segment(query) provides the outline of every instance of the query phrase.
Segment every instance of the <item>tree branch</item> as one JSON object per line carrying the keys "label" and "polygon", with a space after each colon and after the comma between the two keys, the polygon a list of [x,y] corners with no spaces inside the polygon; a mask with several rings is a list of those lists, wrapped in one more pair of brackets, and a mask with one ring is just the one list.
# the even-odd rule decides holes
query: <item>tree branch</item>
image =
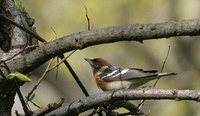
{"label": "tree branch", "polygon": [[143,40],[156,39],[161,38],[165,38],[177,36],[191,36],[200,35],[200,20],[185,20],[183,21],[174,21],[162,23],[150,24],[135,24],[123,26],[118,26],[99,29],[88,31],[81,32],[63,37],[54,41],[46,43],[33,51],[19,58],[12,61],[8,62],[8,66],[9,66],[11,70],[19,71],[25,73],[29,72],[33,70],[50,59],[51,58],[61,54],[67,52],[78,49],[83,49],[93,45],[97,45],[101,44],[117,42],[122,41],[136,41],[143,42]]}
{"label": "tree branch", "polygon": [[58,109],[54,111],[47,115],[65,115],[76,114],[76,115],[80,113],[88,110],[93,108],[94,107],[100,106],[106,103],[112,103],[113,101],[126,100],[138,100],[149,99],[158,100],[163,99],[180,101],[178,100],[193,100],[199,102],[200,98],[200,91],[196,90],[174,90],[150,89],[131,89],[129,90],[121,90],[104,92],[99,94],[93,95],[80,100],[77,100],[68,105],[65,106]]}
{"label": "tree branch", "polygon": [[34,115],[36,116],[40,116],[45,115],[45,114],[58,108],[61,107],[64,102],[64,99],[63,98],[61,99],[57,102],[48,104],[47,107],[40,109],[34,112]]}

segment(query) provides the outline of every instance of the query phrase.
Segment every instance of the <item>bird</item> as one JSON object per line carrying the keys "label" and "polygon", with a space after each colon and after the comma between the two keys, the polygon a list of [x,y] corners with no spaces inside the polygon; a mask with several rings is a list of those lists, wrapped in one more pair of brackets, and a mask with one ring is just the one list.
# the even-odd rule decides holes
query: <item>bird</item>
{"label": "bird", "polygon": [[110,64],[109,62],[102,58],[97,58],[91,59],[85,58],[85,59],[90,65],[93,71],[93,75],[94,77],[98,87],[99,87],[104,91],[114,90],[123,89],[133,89],[138,87],[150,81],[158,78],[167,76],[176,75],[176,73],[172,72],[167,73],[169,72],[160,73],[156,70],[145,70],[137,68],[128,68],[118,67]]}

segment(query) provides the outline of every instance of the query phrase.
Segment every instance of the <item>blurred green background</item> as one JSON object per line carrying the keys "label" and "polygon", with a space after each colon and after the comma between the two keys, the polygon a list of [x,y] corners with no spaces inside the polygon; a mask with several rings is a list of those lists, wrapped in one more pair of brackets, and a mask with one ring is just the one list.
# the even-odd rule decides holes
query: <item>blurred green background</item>
{"label": "blurred green background", "polygon": [[[85,15],[85,9],[83,3],[87,6],[89,15],[91,22],[92,29],[101,28],[111,26],[141,23],[143,24],[148,23],[156,23],[174,20],[175,21],[187,19],[195,19],[199,18],[200,2],[199,0],[124,0],[24,0],[24,6],[27,11],[36,21],[35,25],[38,33],[40,35],[49,41],[67,35],[87,30],[87,21]],[[169,45],[171,48],[170,53],[165,66],[164,71],[169,72],[177,72],[178,76],[160,79],[156,87],[156,88],[169,89],[200,89],[200,56],[199,52],[200,48],[199,37],[178,37],[168,39],[150,40],[146,41],[142,44],[137,42],[120,42],[89,47],[85,49],[76,51],[68,60],[73,68],[88,91],[91,95],[93,94],[102,92],[96,85],[92,75],[91,69],[87,62],[85,62],[83,58],[90,58],[101,57],[106,59],[115,65],[126,67],[136,67],[146,69],[160,69],[165,58]],[[59,75],[57,81],[55,75],[55,71],[50,72],[46,77],[45,81],[42,82],[36,91],[36,95],[33,101],[40,106],[43,107],[48,103],[56,101],[61,97],[65,98],[66,104],[72,102],[73,100],[80,99],[85,97],[80,89],[65,66],[61,65],[59,68]],[[157,101],[152,100],[146,101],[142,109],[144,112],[149,113],[153,116],[167,116],[171,115],[176,116],[199,116],[200,112],[200,104],[192,101],[171,101],[165,100]],[[34,71],[33,76],[35,81],[42,75],[46,65],[45,65]],[[35,82],[25,84],[25,85],[21,88],[25,96],[35,84]],[[16,96],[16,102],[13,111],[21,109],[21,104]],[[145,86],[149,86],[153,85],[154,81],[145,84]],[[36,109],[32,104],[32,110]],[[67,56],[70,53],[66,53]]]}

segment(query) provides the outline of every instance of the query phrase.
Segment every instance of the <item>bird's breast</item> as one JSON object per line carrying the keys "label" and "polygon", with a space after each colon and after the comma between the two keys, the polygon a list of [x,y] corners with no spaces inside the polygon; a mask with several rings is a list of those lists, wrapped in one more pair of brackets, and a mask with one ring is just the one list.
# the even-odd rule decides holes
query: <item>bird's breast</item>
{"label": "bird's breast", "polygon": [[108,82],[106,82],[99,78],[98,75],[95,75],[95,80],[98,86],[99,87],[103,90],[107,90],[106,87],[107,89]]}
{"label": "bird's breast", "polygon": [[131,87],[132,83],[133,82],[127,81],[111,81],[113,82],[109,82],[107,86],[107,90],[112,90],[123,89],[127,89]]}

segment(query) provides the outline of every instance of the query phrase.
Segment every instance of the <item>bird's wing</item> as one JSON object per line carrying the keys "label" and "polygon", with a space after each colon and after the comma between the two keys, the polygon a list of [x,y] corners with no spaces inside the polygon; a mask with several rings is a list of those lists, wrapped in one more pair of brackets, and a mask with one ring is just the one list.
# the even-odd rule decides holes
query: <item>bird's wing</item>
{"label": "bird's wing", "polygon": [[106,72],[105,71],[105,75],[104,75],[100,78],[105,81],[111,81],[122,80],[126,80],[139,79],[147,77],[157,76],[157,72],[156,70],[152,70],[146,71],[141,69],[133,68],[129,69],[123,68],[118,68],[116,67],[112,69],[113,70],[108,72],[110,73]]}

